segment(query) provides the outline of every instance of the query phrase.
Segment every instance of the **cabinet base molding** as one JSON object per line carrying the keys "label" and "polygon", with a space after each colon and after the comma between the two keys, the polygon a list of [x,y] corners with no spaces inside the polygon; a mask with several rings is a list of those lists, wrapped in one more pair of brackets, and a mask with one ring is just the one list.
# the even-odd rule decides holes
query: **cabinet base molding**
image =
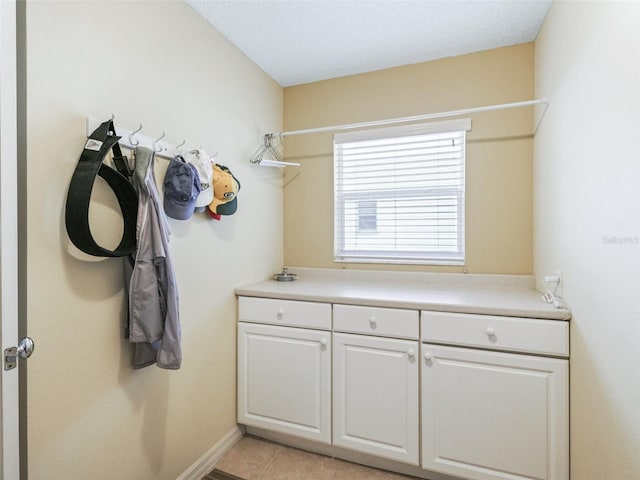
{"label": "cabinet base molding", "polygon": [[246,426],[245,429],[247,434],[260,438],[272,441],[284,445],[346,461],[415,477],[426,480],[461,480],[457,477],[454,477],[438,473],[427,471],[417,466],[408,465],[403,463],[385,459],[339,447],[324,444],[305,439],[300,438],[289,435],[254,427]]}

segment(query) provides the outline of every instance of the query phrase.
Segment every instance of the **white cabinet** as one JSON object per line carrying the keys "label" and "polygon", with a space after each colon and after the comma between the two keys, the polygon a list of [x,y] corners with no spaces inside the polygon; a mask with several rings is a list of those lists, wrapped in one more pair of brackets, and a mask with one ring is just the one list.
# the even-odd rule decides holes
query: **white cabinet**
{"label": "white cabinet", "polygon": [[334,333],[334,390],[333,419],[333,444],[339,446],[411,464],[418,465],[419,458],[418,371],[418,342],[404,340],[347,334]]}
{"label": "white cabinet", "polygon": [[317,442],[326,454],[366,457],[375,456],[389,468],[419,476],[439,473],[467,480],[569,480],[568,378],[569,324],[565,321],[412,310],[250,297],[238,297],[238,423],[276,435],[284,434]]}
{"label": "white cabinet", "polygon": [[[331,443],[331,331],[263,324],[240,321],[238,325],[238,423],[296,436],[324,443]],[[279,317],[287,316],[288,307],[303,308],[295,313],[303,323],[309,318],[305,316],[305,308],[309,308],[312,316],[316,315],[318,306],[327,307],[326,313],[330,326],[330,306],[321,304],[298,305],[305,302],[296,302],[292,305],[284,304],[284,312],[278,313],[283,307],[267,301],[261,309],[254,310],[261,315]],[[245,311],[247,306],[243,304],[246,299],[240,298],[240,312]],[[261,303],[249,298],[252,308]],[[295,324],[295,318],[289,315],[288,322]],[[270,312],[275,306],[276,312]]]}
{"label": "white cabinet", "polygon": [[[422,465],[424,469],[475,480],[507,479],[512,480],[568,480],[568,361],[564,359],[423,343],[422,348]],[[450,343],[477,344],[485,348],[494,348],[497,343],[516,351],[545,350],[563,349],[563,342],[558,343],[557,333],[566,326],[566,322],[528,324],[523,321],[523,331],[533,327],[538,336],[512,335],[512,319],[457,314],[448,314],[448,325],[442,325],[442,313],[422,312],[422,339],[440,335],[438,328],[443,328],[442,334]],[[459,326],[470,322],[478,333],[477,338]],[[536,330],[549,327],[550,336]]]}
{"label": "white cabinet", "polygon": [[333,368],[334,380],[333,403],[333,445],[415,465],[419,465],[419,320],[417,311],[397,309],[341,305],[333,305],[334,332],[333,337],[334,361]]}

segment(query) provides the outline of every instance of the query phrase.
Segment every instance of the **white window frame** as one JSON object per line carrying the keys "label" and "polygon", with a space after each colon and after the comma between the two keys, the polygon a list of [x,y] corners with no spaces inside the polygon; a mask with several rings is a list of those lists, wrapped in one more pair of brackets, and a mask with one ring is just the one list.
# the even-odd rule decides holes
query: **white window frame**
{"label": "white window frame", "polygon": [[[399,191],[377,192],[370,194],[357,192],[353,193],[342,191],[340,187],[341,183],[339,146],[346,143],[370,140],[390,139],[410,136],[451,132],[460,132],[465,133],[471,129],[471,119],[460,119],[412,125],[389,127],[337,134],[334,137],[334,261],[341,263],[381,263],[443,265],[465,265],[465,178],[466,136],[462,147],[461,186],[456,188],[449,187],[427,188],[416,188]],[[413,198],[419,195],[423,197],[432,195],[436,197],[455,196],[457,204],[457,225],[456,229],[458,250],[454,252],[396,252],[368,250],[346,250],[345,203],[372,200],[378,200],[382,198]],[[372,231],[359,232],[364,235],[376,233]]]}

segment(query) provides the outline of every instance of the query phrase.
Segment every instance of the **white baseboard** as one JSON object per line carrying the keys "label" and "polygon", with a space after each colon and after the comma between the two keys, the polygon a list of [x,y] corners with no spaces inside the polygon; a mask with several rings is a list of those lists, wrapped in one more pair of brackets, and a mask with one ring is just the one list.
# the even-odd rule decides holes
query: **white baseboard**
{"label": "white baseboard", "polygon": [[221,457],[243,438],[243,431],[237,426],[226,434],[191,466],[175,480],[200,480],[214,469],[215,465]]}

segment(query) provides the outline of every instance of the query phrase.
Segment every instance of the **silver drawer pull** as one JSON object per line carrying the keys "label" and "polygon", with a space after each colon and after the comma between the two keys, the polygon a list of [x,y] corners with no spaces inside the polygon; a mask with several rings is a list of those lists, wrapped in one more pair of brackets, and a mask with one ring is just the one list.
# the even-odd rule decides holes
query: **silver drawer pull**
{"label": "silver drawer pull", "polygon": [[428,362],[432,361],[432,356],[429,352],[425,352],[423,356],[424,356],[424,359]]}
{"label": "silver drawer pull", "polygon": [[369,323],[371,328],[373,329],[377,328],[377,321],[375,316],[373,316],[369,318]]}
{"label": "silver drawer pull", "polygon": [[407,351],[407,355],[410,360],[416,359],[415,358],[415,351],[412,349],[410,349]]}
{"label": "silver drawer pull", "polygon": [[282,318],[284,314],[284,310],[283,308],[279,308],[276,312],[277,313],[277,317],[280,319]]}
{"label": "silver drawer pull", "polygon": [[494,329],[490,327],[489,326],[486,330],[486,333],[488,337],[495,337],[496,335],[496,333]]}
{"label": "silver drawer pull", "polygon": [[326,349],[327,344],[327,340],[323,338],[323,339],[320,340],[321,349]]}

